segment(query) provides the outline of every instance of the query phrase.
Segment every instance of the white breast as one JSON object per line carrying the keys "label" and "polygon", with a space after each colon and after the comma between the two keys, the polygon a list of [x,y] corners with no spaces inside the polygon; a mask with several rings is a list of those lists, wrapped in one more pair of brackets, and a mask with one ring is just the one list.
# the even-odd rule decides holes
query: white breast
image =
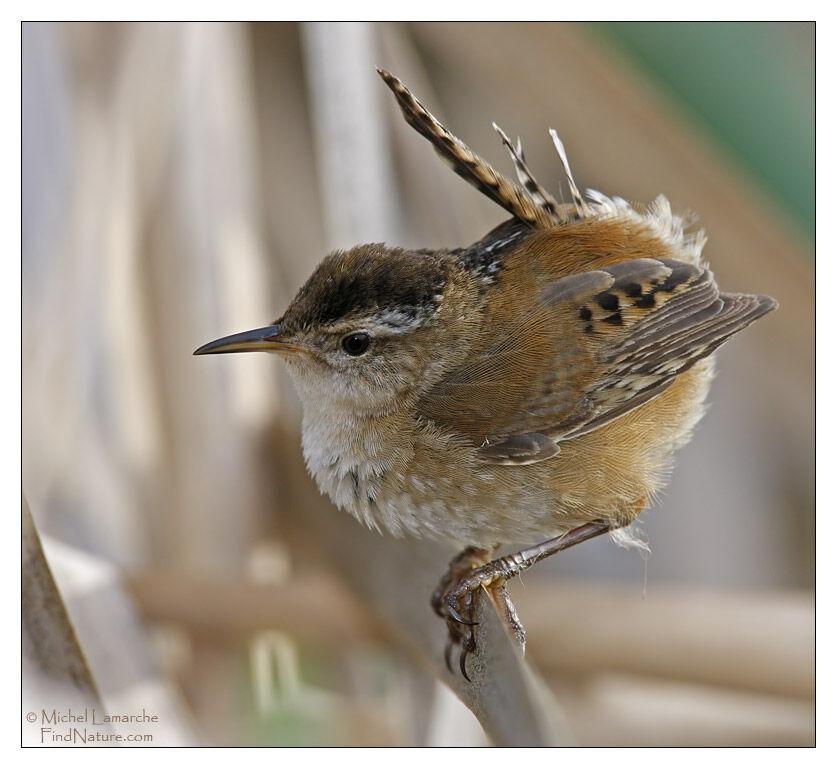
{"label": "white breast", "polygon": [[396,535],[402,534],[403,528],[388,492],[401,474],[395,468],[405,463],[404,452],[396,451],[378,438],[374,425],[370,423],[365,431],[358,428],[362,423],[353,417],[336,412],[333,408],[321,409],[307,404],[304,411],[302,444],[305,461],[321,492],[327,495],[340,508],[347,511],[367,526],[380,532],[383,528]]}

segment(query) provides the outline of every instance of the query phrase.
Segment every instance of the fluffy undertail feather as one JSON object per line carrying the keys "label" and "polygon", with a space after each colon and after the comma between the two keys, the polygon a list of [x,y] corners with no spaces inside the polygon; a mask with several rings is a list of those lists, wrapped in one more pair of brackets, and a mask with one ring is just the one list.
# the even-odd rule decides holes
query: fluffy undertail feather
{"label": "fluffy undertail feather", "polygon": [[609,535],[612,541],[617,545],[626,549],[634,549],[639,550],[645,560],[651,553],[651,549],[649,544],[645,539],[644,532],[638,527],[636,521],[622,528],[609,530]]}

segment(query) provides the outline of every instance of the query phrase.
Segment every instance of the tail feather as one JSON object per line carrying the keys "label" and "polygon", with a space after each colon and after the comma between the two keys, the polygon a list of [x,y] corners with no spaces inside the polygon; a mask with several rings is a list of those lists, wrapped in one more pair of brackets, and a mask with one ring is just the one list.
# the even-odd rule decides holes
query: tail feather
{"label": "tail feather", "polygon": [[443,126],[413,95],[400,80],[388,72],[378,68],[379,74],[394,94],[407,122],[423,136],[431,142],[437,152],[451,167],[456,173],[485,195],[497,203],[520,220],[536,228],[550,227],[556,224],[557,220],[548,209],[543,208],[525,188],[513,182],[497,171],[486,161],[469,149],[466,145]]}
{"label": "tail feather", "polygon": [[550,128],[549,132],[560,159],[567,178],[573,200],[580,217],[584,217],[590,214],[590,209],[584,200],[574,180],[563,144],[554,129]]}
{"label": "tail feather", "polygon": [[494,123],[493,127],[500,137],[510,154],[516,169],[519,182],[541,208],[546,211],[555,222],[563,221],[559,211],[559,205],[555,200],[537,181],[526,163],[524,156],[520,138],[517,143],[517,147],[512,145],[511,141],[501,127]]}

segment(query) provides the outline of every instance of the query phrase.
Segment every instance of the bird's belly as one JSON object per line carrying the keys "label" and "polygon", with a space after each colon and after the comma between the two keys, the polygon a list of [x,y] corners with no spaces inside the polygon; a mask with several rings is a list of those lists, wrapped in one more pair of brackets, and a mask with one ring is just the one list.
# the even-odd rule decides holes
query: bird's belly
{"label": "bird's belly", "polygon": [[398,536],[408,535],[456,543],[489,546],[502,542],[528,542],[554,534],[557,529],[556,506],[549,493],[538,485],[527,487],[499,483],[494,472],[481,471],[466,478],[458,478],[452,473],[429,476],[414,468],[379,470],[364,464],[339,464],[331,467],[311,468],[320,489],[337,505],[371,528]]}
{"label": "bird's belly", "polygon": [[[712,360],[706,360],[681,376],[676,384],[653,401],[601,429],[560,444],[561,454],[543,462],[521,466],[488,464],[478,458],[474,449],[429,426],[411,432],[412,442],[394,449],[389,442],[342,441],[340,431],[304,427],[303,448],[306,462],[321,491],[367,526],[397,536],[408,535],[488,548],[498,543],[535,543],[591,521],[606,521],[619,528],[632,522],[664,484],[674,451],[688,439],[691,429],[699,418],[712,374]],[[368,449],[373,444],[382,450],[374,457]]]}
{"label": "bird's belly", "polygon": [[306,463],[320,490],[338,506],[371,528],[398,536],[408,535],[463,544],[489,546],[502,542],[533,542],[561,531],[561,522],[556,516],[557,498],[530,469],[488,465],[476,459],[473,447],[453,445],[447,437],[432,431],[419,432],[409,451],[383,451],[374,458],[355,441],[343,441],[339,432],[330,432],[328,441],[317,425],[304,426],[303,451]]}

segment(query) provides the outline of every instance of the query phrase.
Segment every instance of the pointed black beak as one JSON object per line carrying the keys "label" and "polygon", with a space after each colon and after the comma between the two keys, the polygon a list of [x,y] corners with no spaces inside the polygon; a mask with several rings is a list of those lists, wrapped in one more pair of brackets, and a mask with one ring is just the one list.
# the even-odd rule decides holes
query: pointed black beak
{"label": "pointed black beak", "polygon": [[201,355],[261,351],[279,353],[289,352],[294,353],[303,353],[307,351],[289,344],[281,336],[277,324],[224,337],[205,344],[194,351],[193,355]]}

